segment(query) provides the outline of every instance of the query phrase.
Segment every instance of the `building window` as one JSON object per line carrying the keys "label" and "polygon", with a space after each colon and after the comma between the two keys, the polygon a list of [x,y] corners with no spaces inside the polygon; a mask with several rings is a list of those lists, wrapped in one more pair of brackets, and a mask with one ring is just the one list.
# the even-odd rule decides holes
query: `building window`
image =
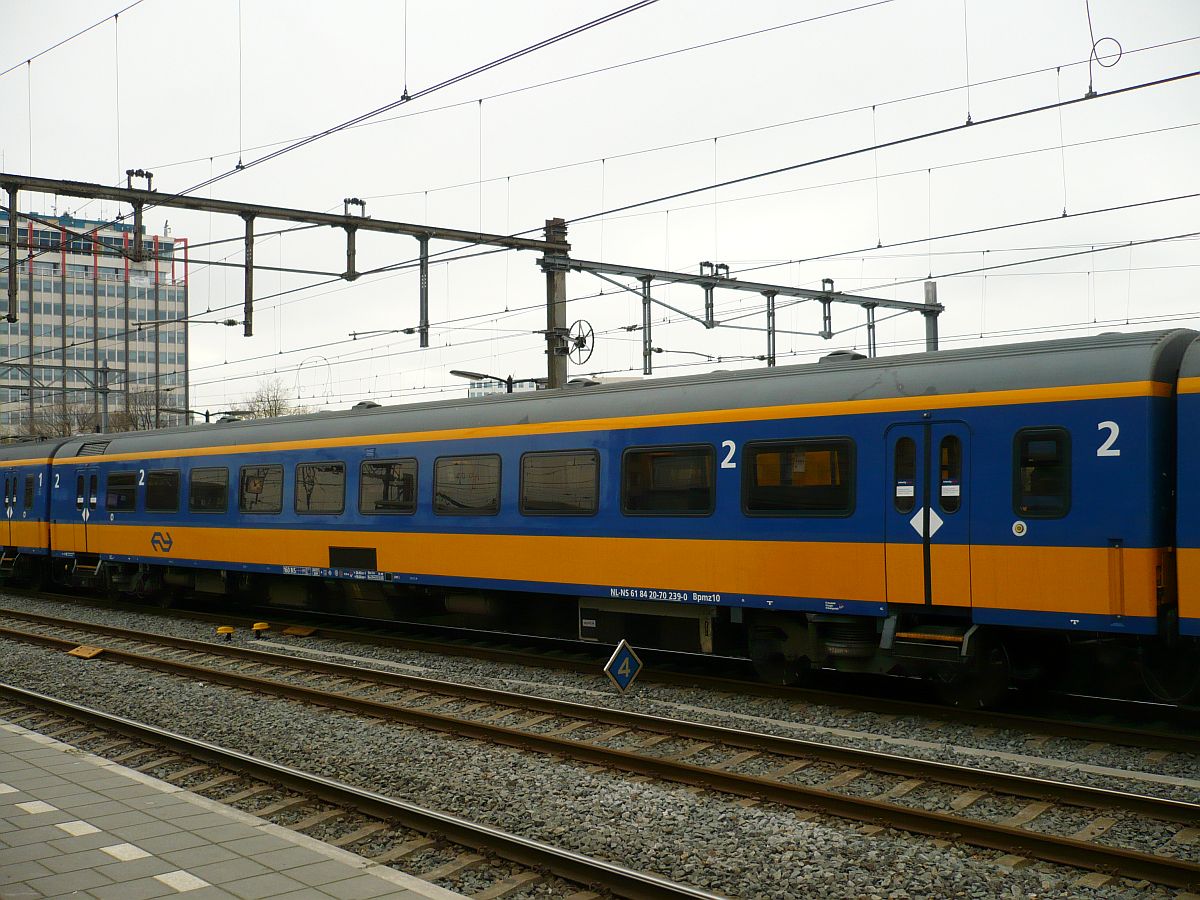
{"label": "building window", "polygon": [[179,507],[179,471],[151,471],[146,474],[146,489],[145,508],[147,512],[177,512]]}
{"label": "building window", "polygon": [[521,458],[520,513],[527,515],[591,515],[597,512],[599,477],[599,455],[594,451],[527,453]]}
{"label": "building window", "polygon": [[295,512],[303,514],[340,514],[344,509],[345,481],[345,465],[341,462],[302,463],[296,466],[295,491]]}
{"label": "building window", "polygon": [[622,463],[622,510],[625,514],[694,516],[711,514],[714,506],[714,450],[710,445],[680,447],[658,447],[626,451]]}
{"label": "building window", "polygon": [[746,513],[753,515],[849,515],[853,508],[853,443],[846,439],[832,439],[747,443],[743,456],[743,506]]}
{"label": "building window", "polygon": [[136,507],[137,472],[132,471],[109,472],[106,481],[105,508],[110,511],[133,511]]}
{"label": "building window", "polygon": [[444,457],[435,461],[433,506],[436,514],[443,515],[489,515],[498,513],[500,506],[500,485],[501,461],[499,455],[478,455],[478,456]]}
{"label": "building window", "polygon": [[413,459],[367,461],[362,463],[360,469],[359,511],[365,515],[388,514],[407,514],[415,512],[417,485],[417,461]]}
{"label": "building window", "polygon": [[270,514],[282,512],[283,467],[279,465],[243,466],[239,474],[239,508],[241,512]]}
{"label": "building window", "polygon": [[1019,431],[1014,440],[1014,469],[1013,502],[1014,512],[1020,516],[1032,518],[1060,518],[1066,516],[1070,508],[1071,492],[1070,447],[1069,433],[1063,428],[1032,428]]}

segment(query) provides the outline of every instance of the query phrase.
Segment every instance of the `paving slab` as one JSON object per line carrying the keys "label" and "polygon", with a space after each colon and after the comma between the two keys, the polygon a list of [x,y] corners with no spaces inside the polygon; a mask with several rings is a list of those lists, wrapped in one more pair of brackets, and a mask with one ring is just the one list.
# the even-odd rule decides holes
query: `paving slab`
{"label": "paving slab", "polygon": [[142,900],[186,894],[189,900],[254,900],[285,897],[298,900],[363,897],[445,900],[462,896],[357,855],[275,825],[243,812],[0,719],[0,895],[7,899],[87,893],[98,900]]}

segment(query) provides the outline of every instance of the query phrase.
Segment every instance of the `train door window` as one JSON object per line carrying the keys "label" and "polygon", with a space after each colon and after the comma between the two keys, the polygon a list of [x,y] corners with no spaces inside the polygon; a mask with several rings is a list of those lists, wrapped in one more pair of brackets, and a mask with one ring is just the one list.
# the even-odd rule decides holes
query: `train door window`
{"label": "train door window", "polygon": [[98,478],[97,474],[93,473],[89,477],[89,484],[87,505],[90,510],[94,510],[97,508],[98,492]]}
{"label": "train door window", "polygon": [[521,458],[520,511],[523,515],[592,515],[598,511],[599,454],[589,451],[526,453]]}
{"label": "train door window", "polygon": [[85,475],[79,474],[76,481],[76,500],[75,504],[77,509],[83,509],[85,505]]}
{"label": "train door window", "polygon": [[243,466],[239,474],[239,508],[242,513],[279,513],[282,509],[283,467],[279,465]]}
{"label": "train door window", "polygon": [[676,447],[660,447],[630,450],[625,453],[622,462],[622,485],[621,496],[623,513],[633,515],[701,516],[711,514],[714,507],[714,450],[710,445]]}
{"label": "train door window", "polygon": [[1014,442],[1013,508],[1017,515],[1032,518],[1062,518],[1069,512],[1071,496],[1070,441],[1068,432],[1061,428],[1029,428],[1017,432]]}
{"label": "train door window", "polygon": [[479,456],[445,457],[435,460],[433,508],[437,515],[489,515],[498,513],[500,507],[501,461],[499,455],[477,455]]}
{"label": "train door window", "polygon": [[959,437],[952,435],[942,437],[939,449],[939,502],[942,510],[948,513],[957,512],[961,505],[962,479],[962,445]]}
{"label": "train door window", "polygon": [[853,509],[853,443],[846,439],[832,440],[811,440],[746,444],[743,465],[743,509],[749,515],[849,515]]}
{"label": "train door window", "polygon": [[222,468],[196,468],[191,470],[189,478],[189,512],[225,512],[227,508],[229,469]]}
{"label": "train door window", "polygon": [[34,504],[34,475],[26,475],[24,483],[24,505],[26,509],[32,509]]}
{"label": "train door window", "polygon": [[359,511],[366,515],[389,514],[410,514],[415,511],[417,490],[417,459],[398,459],[394,460],[374,460],[362,462],[360,469]]}
{"label": "train door window", "polygon": [[146,476],[146,486],[145,509],[149,512],[176,512],[179,508],[179,490],[180,474],[176,469],[166,471],[149,471]]}
{"label": "train door window", "polygon": [[[105,506],[108,511],[134,511],[136,507],[137,471],[115,471],[108,474],[106,480],[106,501]],[[82,475],[79,479],[78,502],[82,506]]]}
{"label": "train door window", "polygon": [[4,505],[7,506],[10,504],[10,496],[11,478],[5,478],[4,483]]}
{"label": "train door window", "polygon": [[345,464],[340,462],[302,463],[296,466],[295,491],[295,512],[303,514],[339,514],[343,512],[345,503]]}
{"label": "train door window", "polygon": [[894,475],[893,498],[896,511],[903,514],[913,511],[915,504],[916,478],[916,443],[911,437],[901,437],[896,443],[894,453]]}

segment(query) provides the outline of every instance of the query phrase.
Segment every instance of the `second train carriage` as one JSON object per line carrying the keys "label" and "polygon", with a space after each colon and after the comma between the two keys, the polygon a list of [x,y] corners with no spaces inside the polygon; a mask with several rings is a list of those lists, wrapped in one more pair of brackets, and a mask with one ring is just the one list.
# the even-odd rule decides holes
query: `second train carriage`
{"label": "second train carriage", "polygon": [[45,534],[59,574],[144,593],[177,588],[212,594],[265,594],[281,604],[337,603],[392,612],[439,603],[527,626],[569,615],[582,637],[731,652],[746,646],[769,677],[792,680],[811,666],[933,674],[975,701],[989,698],[1012,676],[1033,677],[1073,642],[1157,659],[1185,657],[1200,605],[1194,585],[1200,554],[1193,480],[1180,475],[1181,605],[1171,576],[1175,535],[1176,380],[1186,352],[1177,434],[1185,461],[1200,417],[1186,410],[1200,395],[1200,356],[1191,331],[1177,330],[873,359],[835,359],[809,365],[212,426],[70,439],[27,468],[53,472]]}

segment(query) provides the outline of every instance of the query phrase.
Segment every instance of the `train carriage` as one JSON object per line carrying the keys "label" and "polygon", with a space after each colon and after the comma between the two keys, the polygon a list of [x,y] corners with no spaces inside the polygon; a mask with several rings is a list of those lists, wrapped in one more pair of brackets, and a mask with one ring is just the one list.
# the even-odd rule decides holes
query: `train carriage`
{"label": "train carriage", "polygon": [[[47,539],[58,577],[142,594],[178,590],[389,615],[438,610],[497,627],[546,632],[565,623],[584,639],[618,639],[705,652],[749,652],[767,677],[793,681],[814,667],[934,675],[960,702],[988,702],[1012,679],[1050,672],[1068,645],[1093,647],[1114,665],[1184,657],[1200,611],[1195,587],[1200,550],[1193,502],[1180,504],[1182,608],[1173,581],[1176,378],[1195,333],[1177,330],[871,359],[834,356],[809,365],[227,424],[71,439],[56,447]],[[1192,346],[1179,403],[1179,440],[1195,443],[1198,416],[1184,412],[1200,391],[1200,354]]]}
{"label": "train carriage", "polygon": [[51,469],[52,457],[61,441],[34,441],[0,445],[0,479],[3,483],[3,519],[0,523],[0,578],[16,578],[26,581],[37,581],[44,574],[50,550],[48,510],[53,473]]}

